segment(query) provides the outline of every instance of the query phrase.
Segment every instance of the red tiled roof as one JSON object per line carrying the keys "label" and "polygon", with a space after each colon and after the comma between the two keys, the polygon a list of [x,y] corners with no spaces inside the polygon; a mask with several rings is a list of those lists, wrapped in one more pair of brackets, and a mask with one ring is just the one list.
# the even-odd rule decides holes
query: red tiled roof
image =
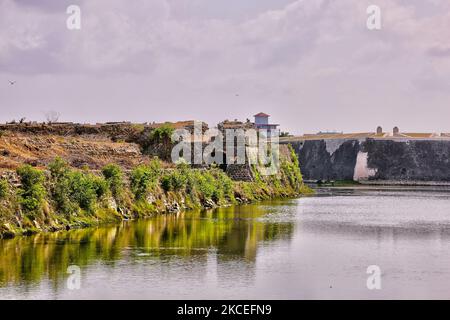
{"label": "red tiled roof", "polygon": [[259,113],[254,115],[254,117],[268,117],[271,116],[265,113],[261,112]]}

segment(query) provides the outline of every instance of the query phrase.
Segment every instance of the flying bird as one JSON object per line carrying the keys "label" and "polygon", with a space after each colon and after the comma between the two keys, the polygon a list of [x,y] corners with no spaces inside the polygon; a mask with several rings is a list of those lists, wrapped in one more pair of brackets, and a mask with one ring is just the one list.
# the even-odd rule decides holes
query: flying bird
{"label": "flying bird", "polygon": [[9,80],[10,85],[14,85],[16,82],[17,81],[13,81]]}

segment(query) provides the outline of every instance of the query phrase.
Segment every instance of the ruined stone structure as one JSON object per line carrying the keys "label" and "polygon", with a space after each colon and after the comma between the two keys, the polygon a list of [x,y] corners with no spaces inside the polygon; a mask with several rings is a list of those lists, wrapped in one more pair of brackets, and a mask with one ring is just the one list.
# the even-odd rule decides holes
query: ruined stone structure
{"label": "ruined stone structure", "polygon": [[[56,157],[60,157],[66,160],[71,166],[80,168],[85,167],[95,170],[109,163],[115,163],[126,169],[131,168],[148,160],[150,155],[158,155],[160,145],[153,143],[150,138],[152,130],[166,124],[148,123],[138,124],[126,122],[113,122],[101,124],[49,123],[24,122],[18,123],[0,124],[0,170],[13,170],[24,163],[39,167],[44,167]],[[169,124],[174,128],[182,128],[193,131],[195,121],[183,121]],[[202,123],[202,130],[206,131],[207,127],[206,123]]]}
{"label": "ruined stone structure", "polygon": [[[157,156],[161,159],[166,160],[163,156],[170,152],[173,146],[170,141],[151,142],[151,131],[168,123],[145,123],[139,124],[127,122],[112,122],[101,124],[53,123],[42,123],[30,122],[28,123],[18,123],[0,124],[0,174],[7,173],[13,171],[22,164],[28,164],[38,167],[45,167],[57,157],[61,157],[73,167],[94,170],[98,170],[108,163],[116,163],[126,170],[130,169],[149,160],[151,156]],[[232,179],[243,181],[254,181],[253,172],[246,153],[245,163],[226,163],[227,147],[225,138],[222,150],[216,150],[215,152],[221,153],[224,161],[220,166]],[[218,128],[223,132],[227,129],[241,129],[245,131],[251,129],[257,129],[253,122],[240,122],[236,120],[219,123]],[[194,121],[183,121],[169,124],[176,129],[186,129],[192,133],[194,132]],[[202,123],[202,134],[208,129],[207,123]],[[210,141],[202,140],[202,151]],[[198,164],[193,167],[204,168],[206,164]],[[192,153],[196,150],[192,141]],[[235,143],[234,154],[238,154]],[[249,147],[247,139],[244,147]]]}
{"label": "ruined stone structure", "polygon": [[227,156],[226,137],[226,130],[241,130],[256,129],[255,125],[249,121],[245,122],[237,121],[238,120],[230,121],[226,120],[218,124],[218,129],[222,134],[224,138],[223,147],[221,151],[224,162],[223,167],[226,172],[233,180],[242,181],[253,181],[253,175],[247,157],[244,164],[238,164],[236,160],[236,155],[239,153],[236,147],[238,142],[237,139],[234,142],[234,161],[237,163],[226,163]]}
{"label": "ruined stone structure", "polygon": [[[268,135],[267,138],[270,145],[271,133],[277,130],[277,125],[268,124],[267,119],[268,115],[262,113],[254,116],[258,116],[264,119],[262,123],[255,118],[255,123],[253,123],[248,120],[246,122],[234,121],[225,121],[218,124],[218,128],[222,133],[224,137],[224,143],[222,151],[223,153],[223,157],[225,160],[230,152],[226,146],[226,130],[241,130],[244,132],[250,129],[267,131]],[[250,146],[249,142],[246,138],[244,142],[246,151],[245,154],[245,164],[240,164],[235,161],[235,163],[226,163],[224,166],[227,173],[233,180],[248,181],[253,181],[254,177],[248,157],[248,153],[258,155],[257,146]],[[234,146],[234,155],[237,155],[238,151],[236,145],[239,143],[235,137]],[[289,153],[284,153],[285,156]]]}
{"label": "ruined stone structure", "polygon": [[248,163],[244,164],[231,164],[226,166],[226,172],[228,176],[234,180],[241,181],[253,181],[253,175],[250,167]]}

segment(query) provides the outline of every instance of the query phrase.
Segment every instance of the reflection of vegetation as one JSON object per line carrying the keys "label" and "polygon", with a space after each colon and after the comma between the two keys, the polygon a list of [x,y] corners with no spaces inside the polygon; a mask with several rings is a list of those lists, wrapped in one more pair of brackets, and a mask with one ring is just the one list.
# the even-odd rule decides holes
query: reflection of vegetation
{"label": "reflection of vegetation", "polygon": [[[46,277],[56,282],[64,276],[69,265],[74,264],[82,266],[94,263],[99,260],[111,262],[123,258],[125,254],[134,253],[124,248],[133,248],[140,251],[126,258],[136,261],[138,259],[157,259],[169,256],[179,256],[206,255],[208,249],[215,248],[221,258],[254,260],[258,244],[262,241],[271,241],[281,238],[290,237],[293,231],[293,225],[289,223],[271,223],[257,220],[266,213],[257,205],[247,205],[240,207],[221,208],[214,211],[190,212],[178,217],[174,215],[160,215],[153,218],[114,226],[92,229],[75,230],[68,232],[49,233],[0,241],[0,285],[36,282]],[[138,256],[139,253],[149,253],[147,257]]]}

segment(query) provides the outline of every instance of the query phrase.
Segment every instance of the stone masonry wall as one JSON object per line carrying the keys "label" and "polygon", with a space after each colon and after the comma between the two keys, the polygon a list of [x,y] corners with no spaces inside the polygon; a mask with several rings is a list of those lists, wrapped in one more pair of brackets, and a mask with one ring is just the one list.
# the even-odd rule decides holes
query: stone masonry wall
{"label": "stone masonry wall", "polygon": [[227,165],[226,172],[229,177],[234,180],[241,181],[253,181],[253,177],[250,166],[247,164],[229,164],[231,165]]}
{"label": "stone masonry wall", "polygon": [[344,139],[301,140],[289,142],[293,147],[299,158],[299,163],[305,180],[323,181],[338,180],[353,180],[363,182],[388,182],[418,184],[428,182],[450,182],[450,140],[443,140],[401,139],[396,140],[384,139],[368,139],[359,140],[355,139],[348,140]]}

